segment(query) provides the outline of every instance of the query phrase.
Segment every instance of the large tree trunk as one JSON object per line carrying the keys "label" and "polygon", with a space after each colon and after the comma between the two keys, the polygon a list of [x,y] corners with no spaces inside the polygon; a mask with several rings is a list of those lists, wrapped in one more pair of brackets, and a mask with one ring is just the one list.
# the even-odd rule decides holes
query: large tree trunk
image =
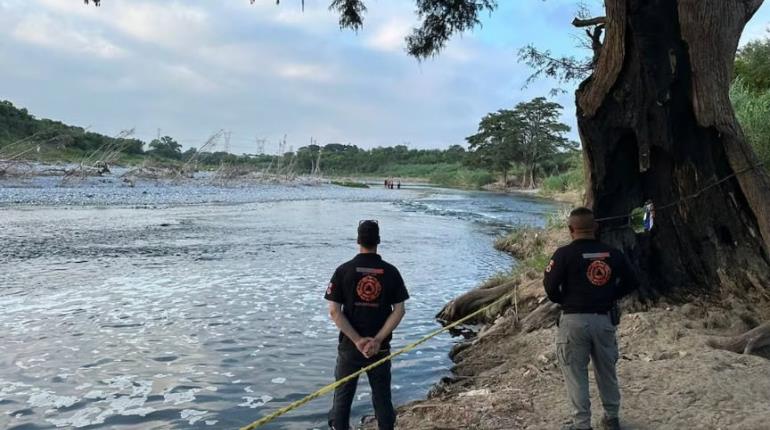
{"label": "large tree trunk", "polygon": [[738,41],[745,25],[763,1],[759,0],[606,0],[607,15],[606,36],[594,73],[577,91],[578,121],[589,179],[586,201],[601,219],[626,214],[650,199],[656,204],[656,226],[650,234],[634,234],[624,216],[600,222],[602,239],[630,253],[643,278],[642,297],[653,298],[662,295],[678,297],[719,291],[747,297],[761,296],[770,284],[770,181],[747,144],[734,116],[728,93]]}

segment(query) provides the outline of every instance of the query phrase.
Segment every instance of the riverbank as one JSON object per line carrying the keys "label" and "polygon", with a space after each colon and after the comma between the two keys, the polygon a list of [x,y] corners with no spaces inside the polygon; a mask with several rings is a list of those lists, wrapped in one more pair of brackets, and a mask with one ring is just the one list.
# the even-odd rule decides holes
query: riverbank
{"label": "riverbank", "polygon": [[520,194],[533,195],[563,203],[567,203],[575,206],[581,204],[584,193],[582,185],[576,185],[555,189],[545,187],[533,188],[526,188],[506,186],[499,182],[485,185],[481,188],[487,191],[515,194]]}
{"label": "riverbank", "polygon": [[[447,305],[440,315],[457,318],[459,304],[492,302],[503,291],[512,292],[514,297],[501,308],[492,310],[482,321],[483,327],[473,338],[457,345],[451,354],[455,365],[451,374],[434,387],[427,399],[402,406],[398,409],[399,429],[558,429],[569,415],[563,379],[557,365],[553,341],[555,334],[553,311],[548,308],[542,286],[543,257],[570,240],[564,229],[554,226],[544,230],[519,230],[506,240],[498,240],[495,246],[513,254],[520,262],[512,274],[496,277]],[[723,429],[766,429],[770,418],[770,351],[767,347],[749,356],[712,348],[708,343],[723,336],[736,336],[757,326],[770,310],[770,300],[745,300],[733,297],[715,297],[710,301],[674,305],[662,301],[653,305],[627,303],[618,336],[621,353],[618,369],[623,396],[622,423],[625,429],[680,429],[684,428]],[[601,406],[592,381],[594,423],[601,419]]]}

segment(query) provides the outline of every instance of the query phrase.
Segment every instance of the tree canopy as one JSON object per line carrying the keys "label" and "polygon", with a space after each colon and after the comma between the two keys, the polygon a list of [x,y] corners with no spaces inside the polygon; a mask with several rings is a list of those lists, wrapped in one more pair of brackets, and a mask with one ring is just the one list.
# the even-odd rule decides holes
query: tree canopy
{"label": "tree canopy", "polygon": [[[92,151],[108,147],[119,148],[124,154],[142,154],[143,142],[137,139],[119,137],[115,138],[92,132],[81,127],[71,126],[58,121],[37,118],[24,108],[17,108],[9,101],[0,101],[0,157],[12,155],[13,150],[7,148],[14,143],[22,140],[30,144],[73,149],[85,151]],[[6,148],[12,153],[4,153]]]}
{"label": "tree canopy", "polygon": [[170,136],[164,136],[159,139],[152,140],[149,144],[149,149],[148,153],[154,155],[164,158],[179,160],[182,158],[182,150],[181,152],[182,145],[180,144]]}
{"label": "tree canopy", "polygon": [[770,90],[770,37],[765,39],[752,41],[746,44],[738,53],[735,63],[735,71],[736,79],[739,79],[748,90],[758,93],[765,92]]}
{"label": "tree canopy", "polygon": [[521,173],[521,187],[532,188],[536,186],[538,176],[547,174],[546,167],[555,165],[554,158],[561,153],[576,149],[577,144],[568,140],[564,135],[570,131],[570,127],[560,122],[559,118],[563,108],[559,104],[549,101],[541,96],[528,102],[519,103],[513,110],[503,109],[489,114],[482,118],[477,133],[466,138],[473,153],[472,162],[501,174],[506,184],[509,170],[514,166],[519,166]]}

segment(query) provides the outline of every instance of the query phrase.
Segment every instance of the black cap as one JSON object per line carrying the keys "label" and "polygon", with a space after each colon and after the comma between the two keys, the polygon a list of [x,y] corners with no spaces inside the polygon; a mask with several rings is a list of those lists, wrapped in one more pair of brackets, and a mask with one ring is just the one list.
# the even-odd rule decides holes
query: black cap
{"label": "black cap", "polygon": [[380,243],[379,226],[377,221],[371,220],[364,220],[359,223],[358,230],[358,244],[368,247],[372,247],[377,245]]}

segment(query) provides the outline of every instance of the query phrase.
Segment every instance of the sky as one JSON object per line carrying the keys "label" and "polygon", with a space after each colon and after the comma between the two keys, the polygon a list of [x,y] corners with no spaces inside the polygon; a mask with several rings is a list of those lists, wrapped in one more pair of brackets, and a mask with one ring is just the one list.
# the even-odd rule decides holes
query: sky
{"label": "sky", "polygon": [[[279,140],[286,136],[287,145],[294,149],[309,144],[312,137],[319,143],[351,143],[365,148],[405,144],[412,148],[444,148],[454,144],[465,144],[465,137],[474,133],[483,114],[546,95],[558,84],[542,79],[524,88],[530,69],[517,61],[517,50],[531,43],[558,54],[583,55],[577,44],[578,31],[570,27],[578,0],[499,0],[500,9],[483,19],[483,27],[454,38],[439,57],[420,62],[406,55],[404,37],[417,22],[413,0],[370,0],[362,31],[339,30],[336,16],[326,8],[330,0],[306,0],[304,13],[298,0],[258,0],[251,6],[248,0],[102,0],[102,7],[85,6],[82,0],[0,0],[0,99],[6,99],[40,117],[55,119],[111,136],[132,128],[136,137],[148,141],[160,134],[174,137],[185,147],[200,147],[216,130],[230,130],[230,152],[256,153],[263,138],[264,153],[277,153]],[[742,42],[768,35],[770,6],[763,6],[748,26]],[[576,140],[573,87],[565,87],[569,92],[553,98],[565,107],[562,120],[574,128],[570,136]],[[595,9],[601,8],[600,0],[588,0]]]}

